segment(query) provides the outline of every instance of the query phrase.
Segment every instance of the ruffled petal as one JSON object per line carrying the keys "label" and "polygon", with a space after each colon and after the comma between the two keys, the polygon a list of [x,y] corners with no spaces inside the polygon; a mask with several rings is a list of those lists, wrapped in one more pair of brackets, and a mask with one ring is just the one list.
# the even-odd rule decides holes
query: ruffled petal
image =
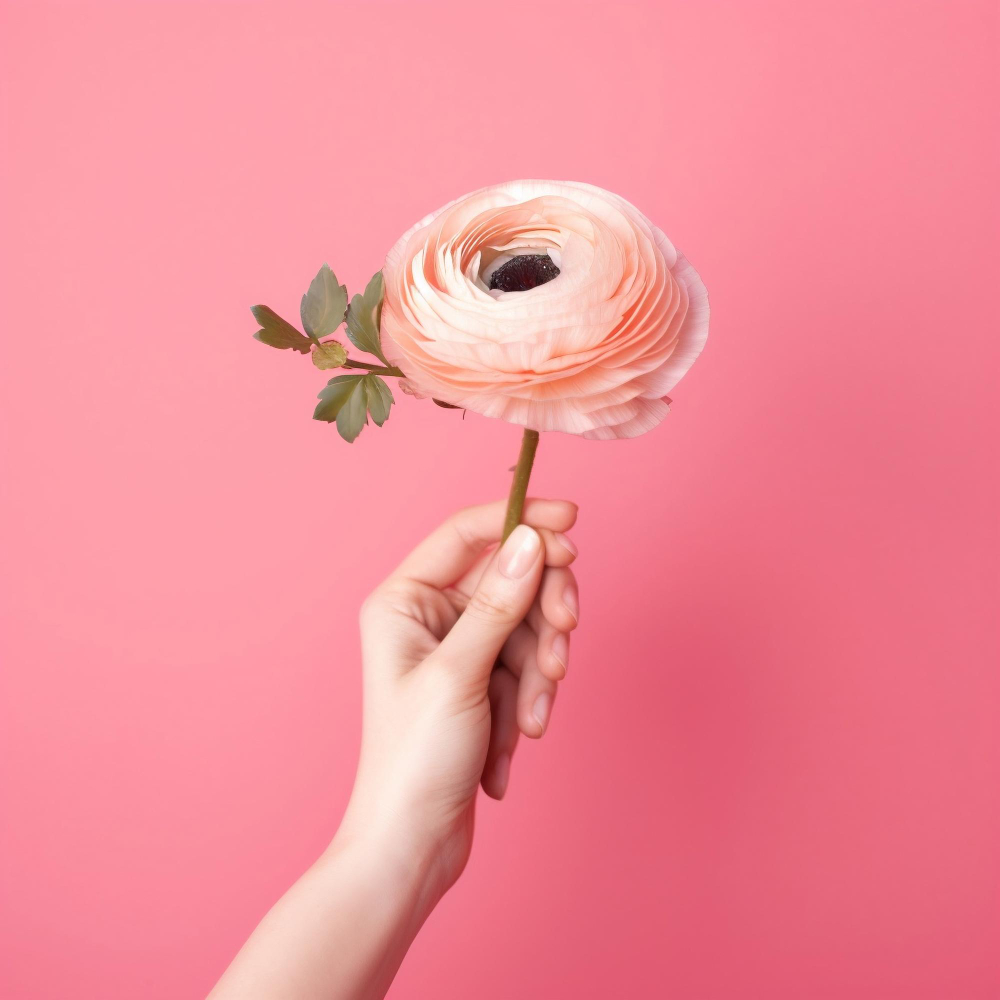
{"label": "ruffled petal", "polygon": [[[637,436],[657,425],[669,410],[663,398],[692,365],[707,340],[709,314],[707,292],[698,274],[661,231],[622,197],[581,182],[512,181],[474,192],[429,215],[405,233],[387,255],[384,269],[383,348],[388,359],[406,373],[407,389],[483,414],[541,430],[556,430],[601,439]],[[556,278],[526,291],[490,290],[489,273],[512,255],[523,252],[548,253],[561,271]]]}

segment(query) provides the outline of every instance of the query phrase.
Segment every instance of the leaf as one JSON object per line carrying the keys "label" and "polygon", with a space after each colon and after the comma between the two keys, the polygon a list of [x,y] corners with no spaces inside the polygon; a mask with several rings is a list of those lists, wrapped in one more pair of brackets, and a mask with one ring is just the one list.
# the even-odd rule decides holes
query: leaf
{"label": "leaf", "polygon": [[278,349],[293,349],[305,354],[310,352],[311,341],[289,323],[265,305],[256,305],[251,307],[251,311],[261,328],[254,334],[254,338],[261,342]]}
{"label": "leaf", "polygon": [[349,442],[353,442],[366,424],[369,413],[376,424],[381,427],[388,418],[394,400],[388,385],[377,375],[370,373],[362,375],[343,375],[333,378],[319,395],[319,402],[313,414],[314,419],[337,423],[338,433]]}
{"label": "leaf", "polygon": [[302,298],[300,312],[304,330],[312,337],[319,338],[333,333],[344,320],[348,300],[346,286],[340,285],[335,275],[325,263],[311,283],[307,292]]}
{"label": "leaf", "polygon": [[312,351],[312,362],[320,370],[336,369],[342,367],[347,359],[347,352],[343,345],[336,341],[329,341],[313,346]]}
{"label": "leaf", "polygon": [[365,387],[365,376],[357,383],[339,411],[336,420],[338,431],[343,438],[351,444],[358,436],[367,422],[367,393]]}
{"label": "leaf", "polygon": [[335,421],[340,411],[356,388],[365,376],[361,375],[344,375],[333,378],[321,392],[318,397],[320,401],[314,410],[313,419],[329,422]]}
{"label": "leaf", "polygon": [[381,427],[388,418],[391,405],[394,401],[391,391],[385,381],[375,374],[370,374],[365,377],[365,385],[368,409],[374,423]]}
{"label": "leaf", "polygon": [[383,295],[383,280],[381,270],[370,279],[363,294],[354,296],[347,312],[347,334],[352,343],[360,350],[373,355],[388,365],[388,362],[382,352],[380,336],[380,324]]}

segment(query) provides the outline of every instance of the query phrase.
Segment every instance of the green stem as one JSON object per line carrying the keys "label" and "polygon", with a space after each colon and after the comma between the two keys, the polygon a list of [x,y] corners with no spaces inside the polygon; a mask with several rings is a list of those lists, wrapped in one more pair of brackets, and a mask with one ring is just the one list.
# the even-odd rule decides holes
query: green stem
{"label": "green stem", "polygon": [[362,369],[382,375],[401,377],[405,376],[403,371],[396,367],[390,366],[381,366],[354,360],[347,360],[342,367],[349,368]]}
{"label": "green stem", "polygon": [[510,491],[503,532],[502,541],[506,540],[516,526],[520,523],[533,463],[539,439],[539,432],[525,427],[522,439],[521,448]]}

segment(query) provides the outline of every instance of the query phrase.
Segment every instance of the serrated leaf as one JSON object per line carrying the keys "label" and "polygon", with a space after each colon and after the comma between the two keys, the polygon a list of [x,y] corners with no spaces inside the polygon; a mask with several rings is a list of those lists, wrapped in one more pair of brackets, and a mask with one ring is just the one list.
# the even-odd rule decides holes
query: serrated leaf
{"label": "serrated leaf", "polygon": [[307,292],[302,298],[300,311],[303,327],[310,336],[318,338],[332,334],[344,320],[348,302],[346,286],[340,285],[330,267],[325,263],[311,283]]}
{"label": "serrated leaf", "polygon": [[391,391],[385,381],[375,374],[370,374],[365,377],[365,386],[367,397],[368,410],[375,424],[381,427],[388,418],[391,405],[394,401]]}
{"label": "serrated leaf", "polygon": [[254,338],[261,342],[278,349],[293,349],[303,353],[309,353],[311,346],[310,340],[289,323],[265,305],[256,305],[251,307],[251,311],[261,328],[254,334]]}
{"label": "serrated leaf", "polygon": [[381,270],[370,279],[363,294],[354,296],[347,312],[347,334],[352,343],[359,349],[380,359],[384,364],[388,364],[381,347],[380,332],[380,323],[383,295],[383,280]]}
{"label": "serrated leaf", "polygon": [[347,352],[343,345],[335,341],[329,341],[312,347],[312,362],[319,370],[326,370],[339,368],[343,366],[347,359]]}
{"label": "serrated leaf", "polygon": [[365,387],[365,377],[362,377],[354,387],[337,414],[336,422],[338,431],[343,439],[351,443],[358,437],[367,422],[367,393]]}
{"label": "serrated leaf", "polygon": [[340,411],[365,376],[361,375],[343,375],[333,378],[321,392],[318,397],[320,401],[314,410],[313,419],[329,422],[335,421]]}

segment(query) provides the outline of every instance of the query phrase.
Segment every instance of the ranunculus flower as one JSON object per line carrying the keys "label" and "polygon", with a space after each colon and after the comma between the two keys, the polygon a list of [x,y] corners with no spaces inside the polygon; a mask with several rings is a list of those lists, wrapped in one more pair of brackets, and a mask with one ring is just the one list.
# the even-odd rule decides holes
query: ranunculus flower
{"label": "ranunculus flower", "polygon": [[632,437],[650,430],[668,414],[668,394],[700,354],[708,335],[709,309],[706,288],[692,266],[642,213],[617,195],[584,183],[526,180],[485,188],[455,201],[417,223],[389,251],[383,271],[385,289],[381,320],[383,352],[405,374],[411,392],[540,431],[563,431],[597,439]]}

